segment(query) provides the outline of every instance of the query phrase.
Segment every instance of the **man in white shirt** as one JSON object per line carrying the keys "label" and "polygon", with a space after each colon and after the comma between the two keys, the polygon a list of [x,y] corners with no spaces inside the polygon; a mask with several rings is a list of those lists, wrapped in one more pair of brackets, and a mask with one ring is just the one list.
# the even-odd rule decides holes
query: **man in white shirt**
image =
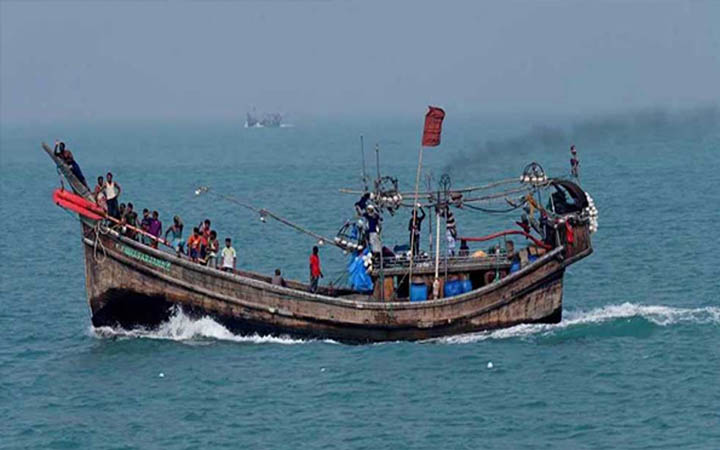
{"label": "man in white shirt", "polygon": [[109,215],[117,219],[120,219],[120,213],[118,203],[118,199],[121,192],[121,188],[119,184],[113,180],[113,175],[109,171],[106,176],[106,180],[103,187]]}
{"label": "man in white shirt", "polygon": [[235,249],[231,246],[231,238],[225,238],[225,244],[226,244],[221,253],[222,266],[222,270],[228,272],[234,272],[236,268],[236,262],[237,258]]}

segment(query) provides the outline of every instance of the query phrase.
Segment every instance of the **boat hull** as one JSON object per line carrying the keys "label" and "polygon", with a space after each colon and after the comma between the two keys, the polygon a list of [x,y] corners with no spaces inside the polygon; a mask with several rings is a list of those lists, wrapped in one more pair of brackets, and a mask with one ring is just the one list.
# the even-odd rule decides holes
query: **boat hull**
{"label": "boat hull", "polygon": [[[94,326],[144,327],[152,328],[167,320],[174,308],[178,307],[191,316],[210,316],[234,332],[243,334],[282,335],[307,338],[330,339],[352,343],[405,340],[420,340],[507,327],[523,323],[559,323],[562,314],[563,276],[565,266],[561,251],[552,252],[524,269],[488,286],[453,298],[420,302],[364,302],[314,294],[298,289],[277,287],[258,276],[228,274],[198,265],[118,236],[107,234],[84,238],[87,292]],[[94,239],[99,239],[102,245],[95,245]]]}

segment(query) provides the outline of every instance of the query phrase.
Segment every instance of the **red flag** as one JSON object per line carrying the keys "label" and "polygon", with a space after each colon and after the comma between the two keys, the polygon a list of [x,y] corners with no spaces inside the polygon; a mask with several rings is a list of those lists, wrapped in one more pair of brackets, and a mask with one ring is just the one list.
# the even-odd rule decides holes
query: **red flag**
{"label": "red flag", "polygon": [[440,142],[442,123],[445,116],[445,113],[443,109],[437,107],[429,106],[429,110],[426,115],[423,135],[422,140],[422,146],[437,146]]}

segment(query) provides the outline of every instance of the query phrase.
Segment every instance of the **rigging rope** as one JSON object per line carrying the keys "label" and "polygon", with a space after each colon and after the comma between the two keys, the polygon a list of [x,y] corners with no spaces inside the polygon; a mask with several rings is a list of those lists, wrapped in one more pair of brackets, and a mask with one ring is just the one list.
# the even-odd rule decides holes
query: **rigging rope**
{"label": "rigging rope", "polygon": [[[93,253],[93,257],[96,262],[100,263],[104,262],[107,257],[107,252],[103,243],[100,238],[100,234],[105,235],[109,233],[109,227],[101,221],[97,221],[93,228],[94,234]],[[98,247],[102,252],[102,258],[98,258]]]}
{"label": "rigging rope", "polygon": [[497,214],[508,213],[514,211],[524,206],[524,201],[517,205],[504,210],[497,210],[485,208],[473,205],[467,204],[463,204],[462,208],[464,209],[467,208],[487,213],[499,213]]}
{"label": "rigging rope", "polygon": [[207,193],[217,196],[225,200],[239,205],[256,213],[260,214],[261,220],[265,222],[265,217],[269,217],[300,232],[313,237],[319,241],[319,244],[328,243],[336,246],[342,248],[331,239],[309,230],[282,217],[264,208],[258,208],[229,195],[213,191],[212,191],[210,187],[205,186],[199,188],[195,191],[196,195]]}
{"label": "rigging rope", "polygon": [[[516,183],[520,182],[518,178],[510,178],[501,180],[483,185],[467,187],[468,188],[452,189],[450,193],[462,193],[488,189],[507,184]],[[341,193],[352,194],[363,194],[364,192],[359,190],[343,188],[339,190]],[[418,196],[427,196],[434,195],[436,191],[428,191],[424,192],[418,192]],[[398,192],[400,195],[405,196],[414,195],[414,192]]]}

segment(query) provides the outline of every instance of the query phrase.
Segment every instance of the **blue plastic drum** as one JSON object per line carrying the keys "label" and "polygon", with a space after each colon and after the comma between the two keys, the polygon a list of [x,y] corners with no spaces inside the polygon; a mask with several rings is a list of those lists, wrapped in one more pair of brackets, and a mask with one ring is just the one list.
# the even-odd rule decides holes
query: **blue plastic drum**
{"label": "blue plastic drum", "polygon": [[428,289],[426,284],[422,283],[413,283],[410,288],[410,301],[413,302],[422,301],[426,301],[428,297]]}

